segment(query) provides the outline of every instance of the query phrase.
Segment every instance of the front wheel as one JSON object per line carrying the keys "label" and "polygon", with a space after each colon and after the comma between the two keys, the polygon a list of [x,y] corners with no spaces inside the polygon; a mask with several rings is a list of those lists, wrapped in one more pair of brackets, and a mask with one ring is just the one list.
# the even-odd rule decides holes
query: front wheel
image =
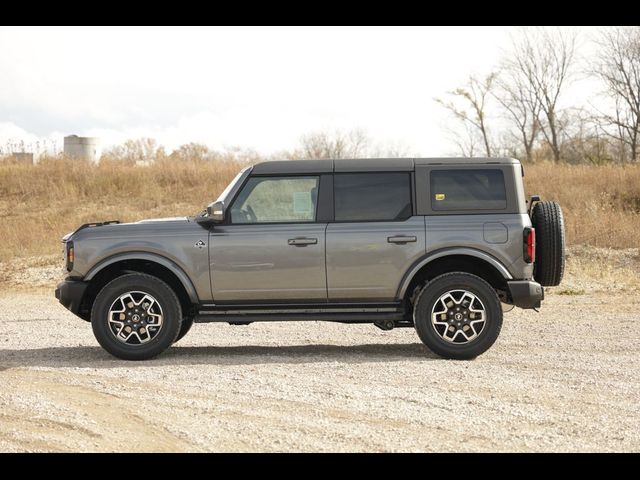
{"label": "front wheel", "polygon": [[146,274],[135,273],[121,276],[111,281],[99,292],[92,307],[91,320],[94,335],[102,347],[111,354],[124,360],[142,360],[154,357],[161,353],[175,341],[181,329],[182,315],[180,303],[174,291],[162,280]]}
{"label": "front wheel", "polygon": [[496,340],[500,332],[503,318],[500,301],[495,291],[486,281],[475,275],[459,272],[440,275],[427,283],[420,293],[414,305],[414,323],[418,334],[423,343],[435,353],[445,358],[464,360],[474,358],[489,349]]}
{"label": "front wheel", "polygon": [[190,330],[193,325],[194,321],[194,316],[189,316],[191,317],[186,317],[182,319],[182,324],[178,335],[174,343],[176,343],[186,335]]}

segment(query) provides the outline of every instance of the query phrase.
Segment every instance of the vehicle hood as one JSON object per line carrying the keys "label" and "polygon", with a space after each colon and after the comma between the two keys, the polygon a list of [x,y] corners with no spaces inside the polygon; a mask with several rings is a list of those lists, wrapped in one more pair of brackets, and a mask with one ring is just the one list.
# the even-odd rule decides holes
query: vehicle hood
{"label": "vehicle hood", "polygon": [[73,240],[74,241],[107,238],[116,238],[121,239],[125,238],[150,237],[161,235],[182,234],[192,231],[202,232],[202,227],[198,223],[194,221],[194,217],[171,217],[167,218],[146,219],[135,222],[127,223],[101,223],[85,224],[73,232],[64,236],[63,241]]}

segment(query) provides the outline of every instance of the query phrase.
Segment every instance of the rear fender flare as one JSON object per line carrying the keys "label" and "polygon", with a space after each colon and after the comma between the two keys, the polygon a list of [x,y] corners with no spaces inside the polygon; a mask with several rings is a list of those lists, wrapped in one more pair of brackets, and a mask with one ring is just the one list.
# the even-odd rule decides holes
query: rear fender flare
{"label": "rear fender flare", "polygon": [[398,289],[396,298],[403,299],[410,284],[414,277],[424,266],[433,261],[447,256],[460,255],[475,257],[487,263],[496,269],[502,275],[505,280],[512,280],[513,278],[506,267],[498,260],[492,256],[482,251],[471,248],[452,248],[435,251],[429,254],[416,262],[408,271],[405,275]]}

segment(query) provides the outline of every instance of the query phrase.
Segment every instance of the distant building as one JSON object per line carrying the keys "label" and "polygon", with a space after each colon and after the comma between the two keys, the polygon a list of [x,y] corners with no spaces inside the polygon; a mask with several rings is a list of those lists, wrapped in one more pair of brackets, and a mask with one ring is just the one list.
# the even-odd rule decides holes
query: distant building
{"label": "distant building", "polygon": [[94,137],[80,137],[76,135],[72,135],[64,137],[64,148],[63,152],[65,157],[94,162],[94,163],[98,163],[100,158],[100,143],[98,138]]}
{"label": "distant building", "polygon": [[21,152],[11,153],[11,159],[14,163],[27,164],[33,165],[34,163],[34,154],[32,153]]}

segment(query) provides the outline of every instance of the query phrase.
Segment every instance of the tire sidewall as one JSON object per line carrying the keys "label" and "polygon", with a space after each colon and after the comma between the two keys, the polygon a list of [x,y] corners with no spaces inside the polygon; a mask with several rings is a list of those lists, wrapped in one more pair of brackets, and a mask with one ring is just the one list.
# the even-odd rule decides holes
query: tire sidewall
{"label": "tire sidewall", "polygon": [[174,341],[174,343],[178,342],[179,341],[189,332],[192,327],[194,322],[194,318],[192,317],[186,317],[182,319],[182,322],[181,327],[179,333]]}
{"label": "tire sidewall", "polygon": [[[157,278],[147,275],[129,274],[115,279],[106,285],[97,296],[92,309],[91,321],[94,334],[99,343],[106,351],[119,358],[130,360],[139,360],[146,359],[156,356],[170,346],[177,338],[181,325],[181,308],[174,293],[169,286]],[[115,300],[121,295],[131,291],[139,291],[147,293],[154,297],[160,305],[163,315],[163,324],[157,335],[150,342],[140,345],[129,345],[119,341],[111,331],[108,325],[108,311]]]}
{"label": "tire sidewall", "polygon": [[[502,309],[496,293],[488,283],[479,277],[469,274],[461,273],[459,274],[447,274],[437,277],[426,284],[416,301],[414,312],[414,324],[420,338],[433,352],[446,358],[461,359],[471,359],[483,353],[491,347],[499,335],[502,325]],[[442,339],[431,322],[431,312],[435,302],[446,292],[457,289],[469,291],[478,297],[485,307],[487,320],[483,329],[477,338],[466,344],[455,344]]]}

